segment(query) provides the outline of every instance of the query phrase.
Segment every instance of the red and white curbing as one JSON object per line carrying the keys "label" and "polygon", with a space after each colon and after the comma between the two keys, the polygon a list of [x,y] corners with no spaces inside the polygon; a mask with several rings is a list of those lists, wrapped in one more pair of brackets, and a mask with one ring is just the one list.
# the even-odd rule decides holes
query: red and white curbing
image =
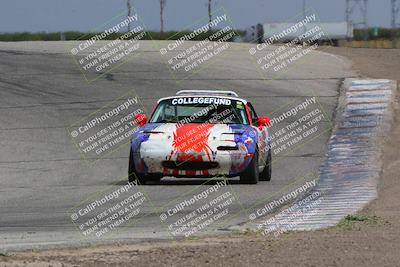
{"label": "red and white curbing", "polygon": [[389,80],[366,80],[347,79],[344,83],[345,93],[339,101],[337,123],[329,142],[327,156],[320,168],[320,178],[317,186],[300,200],[295,202],[291,207],[285,209],[276,215],[256,224],[256,228],[266,233],[278,233],[290,230],[312,230],[334,226],[345,216],[356,212],[363,208],[366,204],[377,197],[377,188],[382,167],[381,157],[382,153],[382,145],[392,123],[392,105],[397,85],[395,81]]}

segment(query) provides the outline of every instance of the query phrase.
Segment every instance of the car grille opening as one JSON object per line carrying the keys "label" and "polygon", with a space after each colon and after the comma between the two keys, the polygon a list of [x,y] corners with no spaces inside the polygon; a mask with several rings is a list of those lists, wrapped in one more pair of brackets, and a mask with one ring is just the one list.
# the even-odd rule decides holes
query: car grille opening
{"label": "car grille opening", "polygon": [[219,164],[216,162],[202,162],[184,161],[162,161],[162,166],[169,169],[184,170],[206,170],[211,169],[218,168]]}
{"label": "car grille opening", "polygon": [[239,150],[238,146],[219,146],[218,145],[217,150],[224,151],[232,151]]}

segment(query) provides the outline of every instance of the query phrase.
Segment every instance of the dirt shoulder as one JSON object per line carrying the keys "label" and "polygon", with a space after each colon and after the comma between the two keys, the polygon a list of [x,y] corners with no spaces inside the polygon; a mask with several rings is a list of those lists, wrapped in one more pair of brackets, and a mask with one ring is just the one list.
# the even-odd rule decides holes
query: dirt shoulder
{"label": "dirt shoulder", "polygon": [[[104,246],[81,249],[70,249],[23,253],[5,256],[0,256],[0,266],[19,266],[23,265],[36,266],[80,266],[124,266],[128,265],[143,266],[285,266],[293,265],[300,266],[374,266],[378,265],[387,266],[398,266],[400,262],[400,196],[400,185],[399,181],[400,165],[400,110],[397,97],[394,125],[390,134],[385,142],[384,153],[384,167],[378,199],[369,204],[365,209],[351,219],[344,221],[337,227],[313,232],[286,233],[276,238],[263,236],[255,234],[244,234],[221,238],[215,238],[169,243],[149,243],[137,245],[126,245]],[[336,48],[328,48],[323,51],[347,57],[354,62],[354,69],[358,70],[360,75],[368,77],[394,79],[400,82],[400,50]]]}

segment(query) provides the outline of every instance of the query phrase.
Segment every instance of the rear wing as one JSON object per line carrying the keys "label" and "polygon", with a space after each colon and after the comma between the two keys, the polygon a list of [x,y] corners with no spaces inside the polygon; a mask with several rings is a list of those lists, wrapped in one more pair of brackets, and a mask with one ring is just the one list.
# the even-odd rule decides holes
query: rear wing
{"label": "rear wing", "polygon": [[176,95],[204,95],[204,94],[224,96],[239,97],[237,93],[232,91],[213,90],[181,90],[177,92],[176,91]]}

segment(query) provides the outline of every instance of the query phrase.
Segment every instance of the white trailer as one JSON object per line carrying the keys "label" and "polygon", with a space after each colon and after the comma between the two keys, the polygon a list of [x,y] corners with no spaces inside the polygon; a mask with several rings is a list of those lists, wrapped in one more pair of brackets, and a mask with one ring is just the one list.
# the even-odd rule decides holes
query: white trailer
{"label": "white trailer", "polygon": [[318,38],[314,41],[319,43],[330,42],[335,45],[337,44],[338,40],[353,39],[353,26],[351,23],[343,22],[331,22],[321,23],[311,22],[306,24],[292,23],[275,23],[257,24],[246,29],[243,40],[247,42],[257,42],[280,43],[292,41],[296,39],[302,41],[302,39],[309,39],[311,33],[319,33]]}

